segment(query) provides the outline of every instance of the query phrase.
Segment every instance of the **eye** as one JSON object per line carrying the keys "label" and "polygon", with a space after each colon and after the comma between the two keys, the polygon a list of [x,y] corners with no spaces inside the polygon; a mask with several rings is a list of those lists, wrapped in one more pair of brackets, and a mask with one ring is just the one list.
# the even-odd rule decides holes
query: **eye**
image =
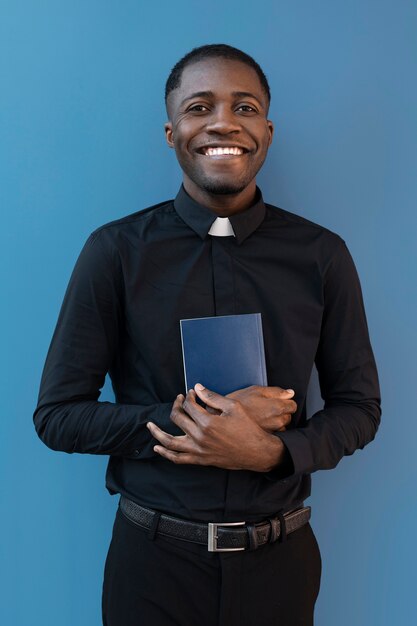
{"label": "eye", "polygon": [[255,108],[249,105],[240,105],[237,110],[243,110],[243,112],[248,113],[256,113],[257,111]]}
{"label": "eye", "polygon": [[198,112],[204,112],[208,110],[207,107],[201,104],[197,104],[195,105],[191,105],[193,106],[189,107],[188,111]]}

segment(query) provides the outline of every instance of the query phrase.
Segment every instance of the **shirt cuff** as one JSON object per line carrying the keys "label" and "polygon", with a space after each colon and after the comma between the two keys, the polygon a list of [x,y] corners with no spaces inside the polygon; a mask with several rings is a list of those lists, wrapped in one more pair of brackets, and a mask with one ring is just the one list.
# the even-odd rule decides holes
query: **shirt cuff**
{"label": "shirt cuff", "polygon": [[281,432],[276,434],[283,442],[291,458],[292,466],[294,475],[301,474],[311,474],[314,470],[314,462],[311,447],[308,438],[302,428],[298,428]]}
{"label": "shirt cuff", "polygon": [[[150,417],[148,421],[151,421],[164,431],[175,436],[184,434],[182,430],[170,419],[173,403],[164,403],[157,406],[155,410]],[[138,460],[157,457],[161,456],[154,452],[153,447],[159,442],[152,436],[145,423],[143,424],[144,434],[142,434],[137,446],[126,458]]]}
{"label": "shirt cuff", "polygon": [[[292,459],[288,448],[284,445],[283,457],[280,463],[273,469],[268,472],[264,472],[264,476],[267,480],[272,481],[276,481],[283,480],[290,477],[294,475],[294,468]],[[276,436],[278,433],[272,433]]]}

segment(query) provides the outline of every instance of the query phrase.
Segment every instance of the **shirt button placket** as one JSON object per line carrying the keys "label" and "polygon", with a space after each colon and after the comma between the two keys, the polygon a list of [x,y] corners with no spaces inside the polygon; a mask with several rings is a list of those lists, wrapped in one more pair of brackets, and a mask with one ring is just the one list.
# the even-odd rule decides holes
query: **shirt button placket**
{"label": "shirt button placket", "polygon": [[214,292],[215,310],[215,316],[228,315],[232,315],[236,313],[233,273],[233,259],[227,249],[230,242],[226,241],[230,237],[212,237],[212,244],[213,283]]}
{"label": "shirt button placket", "polygon": [[[233,258],[229,250],[235,243],[234,238],[228,237],[213,237],[212,248],[213,274],[214,297],[215,303],[215,311],[217,316],[226,315],[233,315],[238,313],[236,303],[234,284],[233,265]],[[241,491],[239,478],[240,472],[228,471],[225,490],[224,513],[225,517],[229,515],[230,510],[235,510],[238,503],[242,496]]]}

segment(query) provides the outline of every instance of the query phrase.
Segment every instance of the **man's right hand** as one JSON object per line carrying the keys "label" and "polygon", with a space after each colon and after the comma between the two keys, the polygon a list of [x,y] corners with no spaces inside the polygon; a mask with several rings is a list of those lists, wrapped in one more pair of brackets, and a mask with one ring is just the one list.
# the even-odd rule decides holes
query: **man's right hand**
{"label": "man's right hand", "polygon": [[[295,391],[288,389],[286,390],[279,387],[258,386],[254,385],[231,393],[225,396],[241,403],[251,418],[265,431],[271,433],[277,431],[285,431],[297,409],[297,405],[293,399]],[[207,411],[214,414],[219,412],[216,410],[206,406]]]}

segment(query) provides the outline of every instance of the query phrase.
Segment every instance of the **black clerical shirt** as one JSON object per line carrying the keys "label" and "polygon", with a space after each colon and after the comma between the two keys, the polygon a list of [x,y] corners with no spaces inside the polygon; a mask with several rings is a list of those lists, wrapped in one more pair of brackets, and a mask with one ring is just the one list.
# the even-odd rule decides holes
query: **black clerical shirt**
{"label": "black clerical shirt", "polygon": [[[230,219],[236,237],[212,237],[208,232],[217,215],[189,197],[182,186],[174,201],[168,201],[104,225],[91,234],[81,252],[71,277],[45,364],[34,420],[38,434],[49,447],[62,451],[111,455],[105,480],[110,493],[120,493],[149,508],[186,518],[208,521],[257,521],[282,509],[291,509],[310,495],[310,474],[316,470],[333,468],[342,458],[373,440],[381,417],[377,373],[370,343],[359,281],[349,252],[340,236],[303,218],[263,202],[259,189],[255,205]],[[179,320],[187,318],[260,312],[262,316],[268,385],[294,389],[298,408],[287,431],[276,433],[285,443],[291,462],[286,474],[278,469],[265,474],[243,470],[234,471],[213,467],[174,464],[152,451],[156,442],[145,425],[150,420],[172,434],[184,434],[169,419],[172,404],[178,393],[185,393]],[[318,370],[324,408],[306,420],[306,392],[314,361]],[[98,401],[107,371],[111,377],[116,403]]]}

